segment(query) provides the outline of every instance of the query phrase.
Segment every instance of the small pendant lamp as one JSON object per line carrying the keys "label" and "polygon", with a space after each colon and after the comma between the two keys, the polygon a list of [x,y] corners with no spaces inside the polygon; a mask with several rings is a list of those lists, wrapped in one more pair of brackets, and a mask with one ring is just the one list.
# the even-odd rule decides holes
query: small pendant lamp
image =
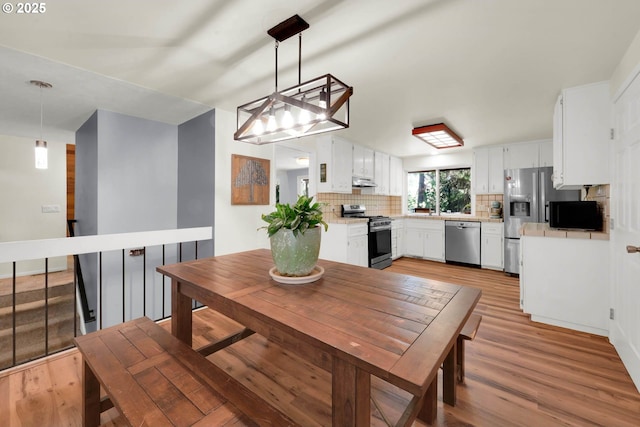
{"label": "small pendant lamp", "polygon": [[30,83],[40,88],[40,139],[36,140],[35,151],[35,167],[38,169],[47,169],[48,167],[47,142],[43,139],[42,135],[43,123],[43,113],[42,90],[44,88],[50,88],[53,86],[49,83],[37,80],[31,80]]}

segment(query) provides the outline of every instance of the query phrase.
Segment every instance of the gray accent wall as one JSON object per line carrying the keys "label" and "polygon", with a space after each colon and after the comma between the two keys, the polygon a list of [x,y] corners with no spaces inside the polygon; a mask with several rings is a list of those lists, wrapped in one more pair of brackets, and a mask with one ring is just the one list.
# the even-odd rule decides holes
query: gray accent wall
{"label": "gray accent wall", "polygon": [[75,225],[76,235],[98,235],[98,176],[97,172],[98,168],[98,136],[97,132],[98,118],[98,110],[76,131],[76,174],[75,197],[75,215],[78,221]]}
{"label": "gray accent wall", "polygon": [[[213,226],[215,175],[215,112],[211,111],[178,126],[142,119],[108,111],[98,110],[76,132],[76,189],[77,235],[109,234],[205,226]],[[155,319],[170,314],[170,282],[154,271],[156,266],[192,258],[195,253],[195,245],[187,242],[180,253],[179,245],[145,248],[146,258],[129,256],[128,250],[102,253],[102,283],[100,284],[98,255],[84,255],[81,261],[90,307],[101,320],[103,328],[144,314]],[[198,243],[198,258],[213,255],[213,241]],[[100,297],[102,301],[103,313],[98,310]],[[88,324],[86,329],[93,330],[97,326]],[[126,304],[122,303],[124,293]],[[163,307],[163,293],[166,299]]]}
{"label": "gray accent wall", "polygon": [[[74,226],[75,236],[88,235],[98,235],[98,207],[97,203],[98,187],[98,136],[97,132],[98,120],[98,110],[76,131],[76,147],[75,158],[76,162],[75,195],[75,217],[77,221]],[[79,259],[89,307],[93,313],[97,315],[97,292],[98,258],[96,254],[79,255]],[[95,323],[86,324],[88,331],[95,330]]]}
{"label": "gray accent wall", "polygon": [[[214,226],[215,152],[215,111],[211,110],[178,126],[178,172],[177,211],[177,228],[184,228]],[[213,240],[198,242],[198,258],[213,256],[214,252]],[[192,244],[183,246],[183,260],[195,258],[195,250]]]}
{"label": "gray accent wall", "polygon": [[99,110],[98,115],[98,234],[121,233],[175,228],[177,221],[177,126],[138,118],[108,111]]}

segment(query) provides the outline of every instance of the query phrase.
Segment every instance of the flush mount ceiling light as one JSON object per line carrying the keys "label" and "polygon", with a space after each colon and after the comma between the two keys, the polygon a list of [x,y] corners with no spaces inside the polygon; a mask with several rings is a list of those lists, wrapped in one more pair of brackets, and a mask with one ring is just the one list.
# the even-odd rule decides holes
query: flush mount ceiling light
{"label": "flush mount ceiling light", "polygon": [[298,165],[308,167],[309,165],[309,157],[307,156],[299,156],[301,157],[297,157],[295,160]]}
{"label": "flush mount ceiling light", "polygon": [[[255,144],[265,144],[342,129],[349,127],[349,99],[353,92],[353,88],[345,84],[330,74],[324,75],[305,82],[301,84],[301,54],[302,32],[310,26],[297,14],[268,30],[268,34],[275,39],[275,91],[270,95],[237,107],[237,130],[234,135],[234,139]],[[278,92],[278,44],[296,34],[299,34],[298,85]]]}
{"label": "flush mount ceiling light", "polygon": [[47,169],[48,167],[47,142],[43,139],[42,135],[43,123],[43,113],[42,90],[44,88],[52,88],[52,85],[49,83],[37,80],[31,80],[30,83],[40,88],[40,139],[36,140],[35,151],[35,167],[38,169]]}
{"label": "flush mount ceiling light", "polygon": [[463,140],[454,132],[444,124],[437,124],[413,128],[412,135],[438,149],[450,148],[462,146],[464,145]]}

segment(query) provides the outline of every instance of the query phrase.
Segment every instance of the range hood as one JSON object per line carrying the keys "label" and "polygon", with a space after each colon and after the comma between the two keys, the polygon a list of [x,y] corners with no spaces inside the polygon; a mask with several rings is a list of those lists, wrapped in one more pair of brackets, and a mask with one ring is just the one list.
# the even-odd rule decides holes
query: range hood
{"label": "range hood", "polygon": [[375,187],[378,185],[371,181],[370,179],[357,177],[353,177],[352,186],[352,187],[357,188],[366,188]]}

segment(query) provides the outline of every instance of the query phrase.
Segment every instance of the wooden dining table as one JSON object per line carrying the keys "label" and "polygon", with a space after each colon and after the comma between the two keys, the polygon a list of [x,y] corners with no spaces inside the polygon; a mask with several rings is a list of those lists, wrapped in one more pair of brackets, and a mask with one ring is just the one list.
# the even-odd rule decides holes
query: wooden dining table
{"label": "wooden dining table", "polygon": [[320,280],[305,284],[281,284],[268,274],[273,265],[270,250],[260,249],[158,267],[158,271],[172,279],[172,334],[186,343],[192,345],[192,301],[196,300],[331,373],[332,425],[341,426],[370,426],[371,408],[371,375],[375,376],[408,392],[413,396],[397,425],[410,424],[416,417],[431,424],[436,417],[438,369],[443,366],[444,403],[455,404],[456,362],[456,338],[480,298],[480,289],[379,270],[323,260],[317,262],[324,271]]}

